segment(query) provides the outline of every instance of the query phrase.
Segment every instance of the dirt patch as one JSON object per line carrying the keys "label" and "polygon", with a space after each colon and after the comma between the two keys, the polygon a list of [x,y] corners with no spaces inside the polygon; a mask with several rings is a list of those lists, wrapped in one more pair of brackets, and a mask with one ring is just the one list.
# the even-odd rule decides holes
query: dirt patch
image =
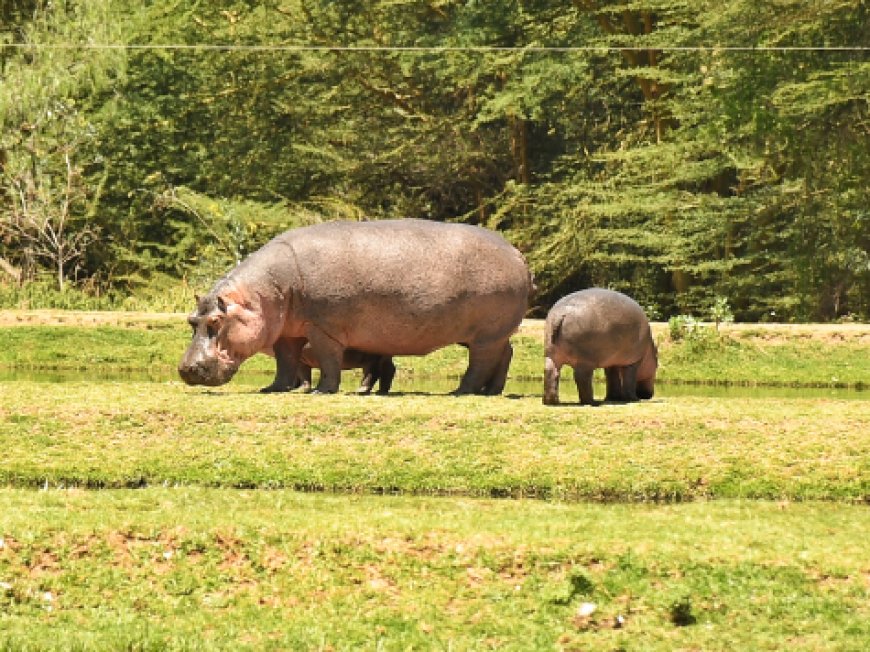
{"label": "dirt patch", "polygon": [[830,344],[849,343],[870,344],[870,324],[858,323],[832,324],[741,324],[724,324],[720,326],[721,331],[732,338],[746,340],[755,340],[771,344],[783,344],[790,341],[800,340],[813,341]]}
{"label": "dirt patch", "polygon": [[126,312],[122,311],[75,311],[53,310],[0,310],[0,327],[50,325],[83,326],[141,326],[149,323],[160,322],[171,322],[184,323],[185,315],[177,313]]}
{"label": "dirt patch", "polygon": [[[735,339],[750,340],[758,339],[772,344],[799,339],[805,339],[835,344],[845,342],[870,343],[870,324],[864,323],[822,324],[817,323],[809,324],[757,323],[728,323],[720,325],[720,332]],[[544,330],[544,320],[536,319],[528,319],[523,321],[518,331],[519,335],[543,340]],[[664,322],[653,322],[651,326],[655,338],[668,336],[668,324]],[[713,324],[703,324],[712,328]]]}

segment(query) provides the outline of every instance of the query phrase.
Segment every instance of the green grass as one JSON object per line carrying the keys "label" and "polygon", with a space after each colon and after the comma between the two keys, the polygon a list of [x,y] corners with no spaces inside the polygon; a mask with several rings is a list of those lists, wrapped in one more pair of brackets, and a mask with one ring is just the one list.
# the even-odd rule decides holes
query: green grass
{"label": "green grass", "polygon": [[398,394],[387,396],[260,395],[254,387],[237,384],[211,390],[185,387],[181,382],[53,383],[1,382],[0,433],[5,455],[0,462],[0,482],[16,486],[57,486],[122,487],[169,484],[233,487],[282,487],[349,492],[390,492],[622,501],[739,497],[870,501],[870,413],[864,400],[758,398],[739,401],[688,396],[593,408],[543,406],[539,396],[458,398],[439,394]]}
{"label": "green grass", "polygon": [[[465,350],[454,346],[424,358],[400,358],[395,395],[353,396],[354,373],[348,373],[339,396],[258,394],[274,364],[262,355],[246,364],[239,378],[219,389],[191,388],[174,379],[173,369],[189,337],[183,318],[115,314],[108,325],[77,313],[58,313],[50,325],[27,325],[31,315],[16,313],[5,319],[0,367],[41,371],[29,380],[0,379],[0,651],[5,650],[685,650],[870,650],[870,414],[864,393],[717,396],[683,395],[662,391],[650,402],[589,408],[541,405],[541,323],[528,322],[516,339],[512,379],[505,397],[453,397],[445,395],[465,366]],[[866,329],[729,331],[727,337],[677,344],[661,338],[661,377],[671,383],[725,383],[773,386],[866,387],[870,372]],[[152,373],[159,381],[105,379],[121,371]],[[73,370],[62,383],[46,382],[45,370]],[[563,401],[575,401],[573,382],[564,383]]]}
{"label": "green grass", "polygon": [[[870,328],[818,338],[792,335],[786,325],[776,339],[751,331],[733,333],[699,344],[690,342],[672,343],[663,332],[658,336],[660,352],[659,381],[666,383],[683,383],[866,388],[870,382]],[[0,350],[0,368],[103,370],[149,370],[172,374],[189,340],[189,329],[182,315],[170,319],[135,315],[119,317],[115,325],[83,325],[75,322],[75,312],[66,317],[61,312],[60,322],[52,325],[20,325],[0,327],[5,345]],[[416,378],[458,378],[464,370],[467,359],[466,349],[453,345],[424,357],[402,357],[397,360],[399,371],[398,380]],[[542,323],[530,320],[513,340],[515,351],[510,373],[512,378],[541,380],[543,373]],[[263,374],[274,370],[274,360],[259,354],[244,364],[243,371]]]}
{"label": "green grass", "polygon": [[[735,650],[864,650],[870,638],[870,601],[867,533],[870,511],[843,505],[722,502],[669,506],[590,505],[482,500],[308,495],[286,492],[174,489],[93,492],[0,490],[0,648],[19,650],[187,650],[196,649],[403,650],[407,649],[500,650]],[[583,603],[595,605],[591,616],[580,615]]]}

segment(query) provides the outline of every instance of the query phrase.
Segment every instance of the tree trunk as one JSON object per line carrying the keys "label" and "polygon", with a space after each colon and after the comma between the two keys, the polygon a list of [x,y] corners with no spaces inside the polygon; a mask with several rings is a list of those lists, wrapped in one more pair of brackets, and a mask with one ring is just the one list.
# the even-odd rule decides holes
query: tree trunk
{"label": "tree trunk", "polygon": [[511,134],[511,150],[514,167],[514,177],[517,182],[524,184],[530,183],[530,177],[528,161],[528,125],[525,119],[512,116],[509,120],[509,126]]}
{"label": "tree trunk", "polygon": [[65,282],[63,264],[63,253],[61,249],[58,253],[57,268],[57,274],[58,288],[60,293],[63,294],[65,289]]}

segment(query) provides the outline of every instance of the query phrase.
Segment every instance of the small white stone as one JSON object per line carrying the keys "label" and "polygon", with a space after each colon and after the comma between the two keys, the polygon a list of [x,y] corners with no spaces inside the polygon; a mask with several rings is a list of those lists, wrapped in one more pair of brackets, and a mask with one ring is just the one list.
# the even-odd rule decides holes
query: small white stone
{"label": "small white stone", "polygon": [[577,611],[577,616],[585,618],[590,616],[597,610],[597,606],[595,603],[585,602],[580,604]]}

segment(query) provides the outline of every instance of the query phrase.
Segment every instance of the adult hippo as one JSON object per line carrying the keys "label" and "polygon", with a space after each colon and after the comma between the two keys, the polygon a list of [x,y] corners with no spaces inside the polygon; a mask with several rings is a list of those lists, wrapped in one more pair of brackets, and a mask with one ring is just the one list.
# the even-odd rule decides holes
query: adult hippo
{"label": "adult hippo", "polygon": [[263,391],[287,391],[295,385],[303,346],[308,341],[322,371],[316,392],[329,394],[338,391],[344,351],[350,348],[376,355],[422,355],[456,342],[469,348],[469,364],[455,394],[499,394],[503,389],[512,353],[509,339],[521,322],[534,284],[522,255],[497,233],[475,226],[406,219],[363,222],[330,222],[294,229],[276,237],[224,276],[198,304],[188,320],[195,332],[178,368],[187,384],[219,385],[229,381],[244,360],[259,352],[276,356],[276,379]]}
{"label": "adult hippo", "polygon": [[593,370],[604,367],[607,383],[606,401],[633,401],[652,398],[657,365],[657,350],[652,338],[649,322],[642,308],[631,298],[621,293],[605,289],[591,288],[568,295],[559,300],[548,313],[545,324],[545,374],[543,403],[550,405],[559,404],[559,377],[561,367],[566,364],[573,368],[581,405],[594,404],[592,382]]}
{"label": "adult hippo", "polygon": [[[348,348],[343,354],[342,365],[342,370],[361,368],[363,373],[361,384],[357,390],[358,394],[370,394],[375,384],[378,384],[377,394],[384,395],[389,393],[396,370],[391,357],[367,353]],[[310,344],[306,344],[301,351],[299,368],[295,387],[300,387],[306,390],[310,388],[312,380],[312,368],[320,368],[320,361],[315,357]]]}

